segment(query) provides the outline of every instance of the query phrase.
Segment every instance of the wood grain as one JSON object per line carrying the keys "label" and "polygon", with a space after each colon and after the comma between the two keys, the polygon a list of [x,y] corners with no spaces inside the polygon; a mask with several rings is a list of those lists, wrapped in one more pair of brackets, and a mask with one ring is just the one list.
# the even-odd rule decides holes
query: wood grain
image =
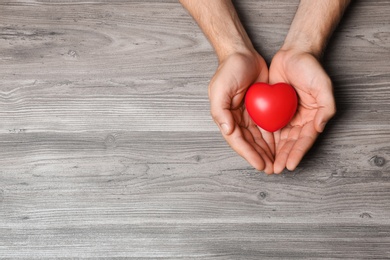
{"label": "wood grain", "polygon": [[[338,113],[296,170],[278,175],[267,176],[254,170],[226,144],[210,116],[206,87],[218,64],[212,49],[195,23],[177,1],[114,1],[15,0],[0,2],[0,258],[80,258],[191,259],[390,259],[390,77],[388,60],[390,48],[390,0],[354,1],[329,44],[322,63],[334,82]],[[269,62],[283,41],[299,1],[264,1],[245,0],[234,2],[256,47]]]}

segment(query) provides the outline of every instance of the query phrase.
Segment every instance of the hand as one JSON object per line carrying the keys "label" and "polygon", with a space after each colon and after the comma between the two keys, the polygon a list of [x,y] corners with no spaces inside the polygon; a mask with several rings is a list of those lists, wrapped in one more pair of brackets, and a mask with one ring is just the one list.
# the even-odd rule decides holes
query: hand
{"label": "hand", "polygon": [[209,85],[209,97],[211,105],[211,113],[214,120],[219,127],[224,137],[228,143],[235,151],[249,162],[255,168],[268,174],[273,173],[273,167],[274,139],[272,134],[261,129],[252,121],[248,114],[243,101],[247,88],[252,84],[256,82],[268,82],[268,69],[264,60],[256,51],[247,54],[237,53],[227,56],[227,58],[221,61],[217,70]]}
{"label": "hand", "polygon": [[[323,129],[326,123],[335,114],[335,106],[332,91],[331,81],[316,59],[323,50],[330,35],[340,19],[350,0],[325,0],[321,1],[301,0],[297,11],[283,46],[295,46],[295,48],[285,48],[277,53],[271,65],[269,77],[272,84],[281,81],[291,84],[297,91],[300,101],[297,113],[289,125],[273,135],[257,127],[250,118],[245,108],[243,100],[246,91],[249,86],[257,81],[268,82],[268,69],[263,59],[254,49],[250,39],[240,21],[232,1],[222,0],[179,0],[192,15],[213,46],[218,57],[220,64],[209,86],[209,96],[211,103],[211,112],[215,121],[220,128],[223,135],[232,148],[258,170],[263,170],[267,173],[275,172],[279,173],[286,167],[291,170],[295,168]],[[274,165],[272,158],[276,155]]]}
{"label": "hand", "polygon": [[199,0],[195,1],[189,0],[179,0],[182,4],[189,12],[196,21],[211,43],[218,57],[219,62],[219,66],[209,85],[209,96],[211,104],[211,113],[215,121],[219,127],[224,137],[233,149],[258,170],[263,170],[267,173],[273,173],[273,162],[274,142],[273,135],[258,128],[250,118],[245,108],[243,100],[247,89],[250,85],[258,81],[268,82],[268,69],[264,60],[254,49],[250,39],[241,23],[232,1],[226,0]]}
{"label": "hand", "polygon": [[320,133],[324,130],[325,124],[332,118],[336,111],[332,88],[332,84],[330,79],[320,64],[316,57],[309,53],[291,49],[286,50],[280,50],[273,59],[270,67],[269,78],[270,83],[284,82],[293,86],[297,92],[299,101],[297,112],[296,114],[288,125],[274,134],[276,151],[275,155],[274,170],[275,173],[281,173],[286,166],[288,170],[294,170],[305,154],[311,147]]}

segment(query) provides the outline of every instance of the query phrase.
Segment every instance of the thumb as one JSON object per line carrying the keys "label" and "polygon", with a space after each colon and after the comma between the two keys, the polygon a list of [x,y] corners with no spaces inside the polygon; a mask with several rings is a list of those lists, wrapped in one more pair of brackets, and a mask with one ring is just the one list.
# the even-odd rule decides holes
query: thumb
{"label": "thumb", "polygon": [[230,135],[234,130],[234,121],[233,116],[230,109],[230,105],[227,106],[227,104],[223,102],[218,98],[210,98],[210,102],[211,114],[213,119],[220,129],[221,132],[225,135]]}
{"label": "thumb", "polygon": [[231,110],[232,99],[226,89],[219,91],[218,85],[211,85],[209,89],[210,109],[211,115],[213,119],[220,129],[224,135],[230,135],[234,130],[235,125],[233,116]]}
{"label": "thumb", "polygon": [[316,114],[314,121],[315,125],[315,128],[317,132],[323,132],[326,125],[329,120],[335,115],[336,111],[336,107],[335,102],[332,91],[330,90],[328,91],[324,91],[324,93],[320,93],[320,94],[317,101],[319,106],[319,110]]}
{"label": "thumb", "polygon": [[326,125],[330,119],[334,116],[335,112],[328,112],[331,111],[326,108],[320,108],[315,117],[315,128],[317,132],[321,133],[323,132]]}
{"label": "thumb", "polygon": [[219,114],[215,116],[213,116],[214,120],[220,129],[221,132],[225,135],[230,135],[234,130],[234,124],[232,115],[230,111],[226,110],[222,110],[217,112]]}

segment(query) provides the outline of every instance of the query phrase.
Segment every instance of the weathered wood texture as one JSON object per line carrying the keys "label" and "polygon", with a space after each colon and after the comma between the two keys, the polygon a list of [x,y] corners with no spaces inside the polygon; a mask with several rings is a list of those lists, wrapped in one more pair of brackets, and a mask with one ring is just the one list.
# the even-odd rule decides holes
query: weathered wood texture
{"label": "weathered wood texture", "polygon": [[[390,257],[390,16],[390,0],[355,1],[331,40],[323,63],[334,82],[338,108],[338,114],[296,171],[272,176],[258,173],[228,147],[210,118],[207,95],[207,84],[218,63],[212,49],[194,22],[176,1],[156,1],[98,0],[84,1],[15,0],[0,2],[0,258],[117,257],[187,259],[257,259],[286,258],[306,259],[325,258],[382,259]],[[235,1],[240,14],[256,46],[269,62],[283,41],[298,4],[298,0],[262,1]]]}

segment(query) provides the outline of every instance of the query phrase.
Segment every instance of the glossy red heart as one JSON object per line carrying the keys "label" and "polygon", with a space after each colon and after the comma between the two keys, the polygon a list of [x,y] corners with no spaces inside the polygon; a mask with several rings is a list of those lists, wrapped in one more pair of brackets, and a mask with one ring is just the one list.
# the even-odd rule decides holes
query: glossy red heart
{"label": "glossy red heart", "polygon": [[245,105],[249,115],[258,126],[270,132],[274,132],[282,128],[287,125],[294,115],[297,109],[298,101],[297,95],[293,87],[285,83],[279,83],[272,85],[265,83],[254,83],[247,91],[245,99]]}

